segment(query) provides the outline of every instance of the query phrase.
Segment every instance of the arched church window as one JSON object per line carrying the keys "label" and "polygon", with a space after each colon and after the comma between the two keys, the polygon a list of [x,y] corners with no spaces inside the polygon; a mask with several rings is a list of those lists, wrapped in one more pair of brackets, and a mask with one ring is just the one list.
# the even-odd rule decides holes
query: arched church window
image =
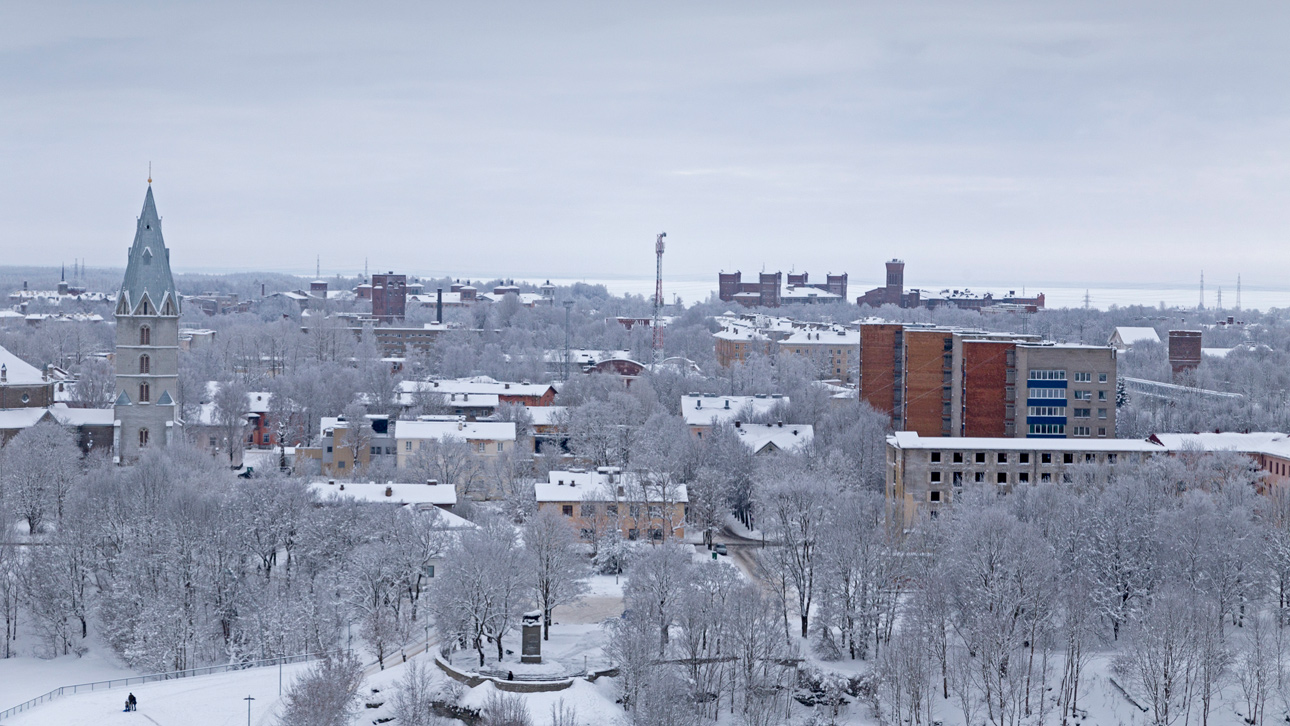
{"label": "arched church window", "polygon": [[150,387],[148,383],[144,382],[139,385],[139,401],[142,403],[146,403],[150,401]]}
{"label": "arched church window", "polygon": [[145,325],[139,329],[140,345],[151,345],[151,332],[150,327]]}
{"label": "arched church window", "polygon": [[139,430],[138,437],[140,447],[146,447],[149,443],[149,432],[147,428],[143,428]]}
{"label": "arched church window", "polygon": [[146,374],[150,373],[150,356],[145,354],[140,356],[139,361],[139,374]]}

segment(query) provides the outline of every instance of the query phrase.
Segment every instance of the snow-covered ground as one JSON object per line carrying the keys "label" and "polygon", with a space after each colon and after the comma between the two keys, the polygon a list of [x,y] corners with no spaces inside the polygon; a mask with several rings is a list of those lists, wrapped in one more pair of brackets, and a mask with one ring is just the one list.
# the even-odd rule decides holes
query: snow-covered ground
{"label": "snow-covered ground", "polygon": [[[272,725],[278,704],[278,668],[257,668],[227,673],[166,681],[61,697],[5,721],[5,726],[41,726],[52,724],[63,726],[89,726],[150,723],[162,726],[233,726],[246,723],[248,694],[256,699],[251,702],[252,724]],[[298,674],[309,668],[309,664],[294,664],[283,667],[284,688]],[[123,711],[125,697],[132,692],[138,700],[138,711],[130,714]]]}
{"label": "snow-covered ground", "polygon": [[0,710],[6,709],[48,692],[58,687],[137,675],[108,653],[107,648],[91,648],[82,658],[72,655],[51,659],[44,659],[32,657],[18,657],[0,660]]}

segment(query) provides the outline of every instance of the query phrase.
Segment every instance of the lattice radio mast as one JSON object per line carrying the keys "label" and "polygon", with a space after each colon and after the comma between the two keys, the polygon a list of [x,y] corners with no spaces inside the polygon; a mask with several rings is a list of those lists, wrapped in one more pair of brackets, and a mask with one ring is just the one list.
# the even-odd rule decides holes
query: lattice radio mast
{"label": "lattice radio mast", "polygon": [[656,255],[656,287],[654,299],[652,327],[654,360],[655,364],[661,362],[663,350],[663,336],[660,321],[661,310],[664,303],[663,294],[662,260],[665,247],[664,240],[666,232],[657,234],[655,247]]}

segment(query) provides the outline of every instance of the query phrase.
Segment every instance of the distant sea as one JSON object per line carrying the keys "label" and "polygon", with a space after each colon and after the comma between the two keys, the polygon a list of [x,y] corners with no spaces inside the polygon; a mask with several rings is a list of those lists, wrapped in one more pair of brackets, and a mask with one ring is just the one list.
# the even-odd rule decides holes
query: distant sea
{"label": "distant sea", "polygon": [[[969,288],[975,294],[993,293],[997,297],[1013,292],[1030,296],[1043,292],[1047,308],[1069,308],[1084,307],[1086,294],[1089,306],[1100,309],[1137,305],[1194,308],[1200,300],[1199,286],[1195,285],[1188,287],[1165,285],[1081,285],[1067,283],[1058,285],[1042,285],[1019,288],[1007,285],[986,285]],[[686,304],[705,300],[717,291],[716,274],[702,279],[691,277],[664,280],[664,296],[670,303],[678,295]],[[568,285],[579,282],[604,286],[614,294],[631,294],[652,297],[655,281],[651,278],[589,278],[552,278],[551,282],[558,285]],[[1240,301],[1242,309],[1268,310],[1272,308],[1290,308],[1290,288],[1242,286]],[[879,286],[880,282],[858,282],[851,280],[848,287],[848,297],[852,301],[866,290]],[[1223,308],[1235,309],[1237,302],[1236,289],[1224,287],[1222,291]],[[964,289],[944,284],[928,284],[919,288],[929,295],[936,296],[943,290]],[[1205,307],[1210,310],[1218,307],[1218,289],[1206,288]]]}

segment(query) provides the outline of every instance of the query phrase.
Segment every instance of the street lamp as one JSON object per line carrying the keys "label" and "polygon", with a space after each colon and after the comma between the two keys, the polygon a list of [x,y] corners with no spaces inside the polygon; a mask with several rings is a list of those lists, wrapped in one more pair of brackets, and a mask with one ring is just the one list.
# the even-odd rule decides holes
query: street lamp
{"label": "street lamp", "polygon": [[244,700],[248,702],[248,718],[247,722],[248,726],[252,725],[251,724],[251,701],[255,700],[252,696],[248,695]]}

